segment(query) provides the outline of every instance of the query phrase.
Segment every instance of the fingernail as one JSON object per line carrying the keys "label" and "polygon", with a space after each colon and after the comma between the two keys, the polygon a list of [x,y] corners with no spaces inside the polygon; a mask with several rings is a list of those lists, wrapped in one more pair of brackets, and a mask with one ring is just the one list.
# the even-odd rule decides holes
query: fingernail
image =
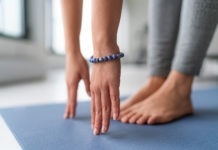
{"label": "fingernail", "polygon": [[106,128],[103,126],[101,130],[102,133],[106,133]]}
{"label": "fingernail", "polygon": [[62,117],[65,119],[68,119],[69,116],[66,114]]}
{"label": "fingernail", "polygon": [[93,132],[94,135],[97,135],[98,134],[97,129],[96,127]]}
{"label": "fingernail", "polygon": [[117,116],[115,112],[113,115],[113,120],[116,120],[117,118]]}

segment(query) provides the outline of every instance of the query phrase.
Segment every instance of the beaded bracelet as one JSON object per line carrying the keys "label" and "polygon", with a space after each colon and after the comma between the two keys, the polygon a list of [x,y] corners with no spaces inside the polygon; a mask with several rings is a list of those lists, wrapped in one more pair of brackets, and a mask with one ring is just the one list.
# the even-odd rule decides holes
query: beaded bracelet
{"label": "beaded bracelet", "polygon": [[112,54],[107,56],[96,58],[95,59],[92,55],[89,61],[91,62],[89,63],[99,63],[108,61],[113,60],[114,60],[124,57],[124,53],[121,52],[117,54]]}

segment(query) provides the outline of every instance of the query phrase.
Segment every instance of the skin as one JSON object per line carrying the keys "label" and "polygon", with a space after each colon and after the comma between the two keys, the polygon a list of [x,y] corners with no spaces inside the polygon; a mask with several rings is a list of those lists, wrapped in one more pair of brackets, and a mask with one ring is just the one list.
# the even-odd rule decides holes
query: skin
{"label": "skin", "polygon": [[64,118],[74,118],[76,113],[77,95],[78,84],[80,80],[84,80],[85,85],[88,95],[91,95],[90,89],[90,85],[89,72],[88,65],[86,61],[82,55],[80,49],[80,43],[79,38],[81,26],[82,9],[82,5],[83,1],[81,0],[63,0],[61,1],[62,5],[62,9],[63,21],[64,28],[66,56],[66,81],[67,87],[68,97]]}
{"label": "skin", "polygon": [[[91,111],[92,117],[91,125],[94,133],[97,136],[100,132],[105,133],[108,131],[110,120],[110,115],[112,114],[114,120],[118,119],[120,106],[119,100],[120,101],[119,97],[120,75],[121,66],[120,64],[120,60],[116,60],[114,61],[109,61],[105,63],[93,64],[93,68],[91,76],[91,89],[92,107]],[[119,48],[117,44],[117,32],[119,24],[121,12],[122,4],[122,0],[92,0],[92,35],[94,51],[94,57],[100,57],[119,52]]]}
{"label": "skin", "polygon": [[159,89],[165,81],[166,79],[166,78],[155,76],[154,77],[150,77],[147,81],[144,86],[139,89],[136,93],[126,100],[121,103],[120,110],[122,112],[129,108],[131,106],[145,99],[146,98],[147,98]]}
{"label": "skin", "polygon": [[[171,71],[170,75],[168,77],[164,83],[155,92],[149,96],[141,99],[141,100],[136,102],[130,106],[127,107],[123,109],[121,109],[119,120],[124,123],[139,124],[150,124],[166,123],[170,122],[174,120],[193,113],[193,110],[191,102],[191,88],[193,81],[193,76],[189,76],[178,72],[176,71]],[[138,98],[141,94],[142,93],[138,93]],[[132,99],[133,102],[136,99]]]}
{"label": "skin", "polygon": [[[93,67],[90,82],[89,76],[89,72],[88,65],[86,61],[82,55],[80,49],[79,40],[79,36],[81,27],[82,7],[82,0],[62,0],[62,9],[64,30],[66,42],[66,80],[68,92],[68,99],[64,116],[64,118],[74,118],[76,113],[77,94],[78,84],[80,80],[84,80],[85,86],[88,94],[91,95],[92,103],[91,113],[92,115],[91,124],[94,134],[97,135],[101,132],[105,134],[108,130],[110,121],[110,114],[113,114],[113,118],[114,120],[118,119],[120,106],[119,101],[120,71],[121,69],[120,60],[111,61],[97,64],[93,64]],[[94,51],[94,57],[100,57],[119,52],[119,48],[117,44],[117,32],[119,24],[121,12],[122,4],[122,0],[92,0],[92,35]]]}

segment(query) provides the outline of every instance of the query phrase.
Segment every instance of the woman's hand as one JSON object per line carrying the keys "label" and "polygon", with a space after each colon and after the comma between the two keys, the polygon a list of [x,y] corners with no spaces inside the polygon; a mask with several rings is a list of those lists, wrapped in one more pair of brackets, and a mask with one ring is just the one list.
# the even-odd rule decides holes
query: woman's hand
{"label": "woman's hand", "polygon": [[91,123],[93,131],[95,135],[99,134],[100,132],[104,133],[108,131],[110,121],[111,113],[114,120],[118,118],[119,114],[120,104],[119,94],[120,78],[120,71],[121,67],[120,64],[120,60],[113,60],[115,61],[110,61],[102,63],[93,64],[93,67],[91,79],[91,86],[92,108],[92,119]]}
{"label": "woman's hand", "polygon": [[90,92],[90,83],[89,74],[89,70],[87,62],[81,54],[82,53],[76,53],[78,54],[71,55],[67,55],[66,62],[66,81],[67,85],[68,99],[64,116],[64,118],[74,118],[76,113],[77,97],[77,93],[78,85],[80,80],[83,80],[85,84],[86,90],[89,96],[91,95]]}

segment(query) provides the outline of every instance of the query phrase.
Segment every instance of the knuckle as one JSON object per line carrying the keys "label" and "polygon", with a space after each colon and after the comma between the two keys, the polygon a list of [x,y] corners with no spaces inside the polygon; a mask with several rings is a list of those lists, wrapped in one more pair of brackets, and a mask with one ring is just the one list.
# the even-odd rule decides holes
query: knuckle
{"label": "knuckle", "polygon": [[99,86],[95,85],[92,85],[91,83],[90,87],[92,92],[93,91],[95,93],[99,91]]}
{"label": "knuckle", "polygon": [[101,116],[102,114],[103,113],[99,110],[98,110],[96,111],[95,112],[96,116]]}
{"label": "knuckle", "polygon": [[106,117],[104,118],[103,119],[103,123],[101,123],[105,125],[109,123],[109,119],[111,118]]}
{"label": "knuckle", "polygon": [[114,105],[117,105],[119,102],[119,98],[115,97],[117,96],[113,96],[112,95],[111,100]]}
{"label": "knuckle", "polygon": [[110,113],[110,108],[107,106],[103,106],[104,113],[105,111],[107,114]]}
{"label": "knuckle", "polygon": [[119,84],[120,86],[119,82],[115,81],[111,82],[110,81],[110,86],[117,89],[118,87],[119,89]]}
{"label": "knuckle", "polygon": [[95,124],[100,126],[102,122],[102,120],[103,119],[99,118],[95,120]]}
{"label": "knuckle", "polygon": [[117,97],[113,94],[110,94],[110,98],[112,102],[114,102],[116,98]]}

